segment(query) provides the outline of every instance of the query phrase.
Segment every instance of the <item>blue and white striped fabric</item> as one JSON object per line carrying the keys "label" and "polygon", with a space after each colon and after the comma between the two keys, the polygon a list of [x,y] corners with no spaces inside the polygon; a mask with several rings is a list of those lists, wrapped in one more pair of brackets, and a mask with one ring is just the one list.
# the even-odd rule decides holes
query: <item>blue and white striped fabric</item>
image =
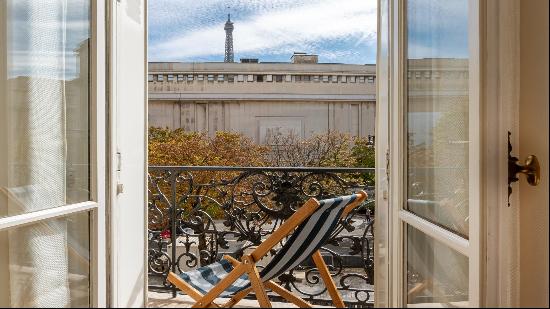
{"label": "blue and white striped fabric", "polygon": [[[179,274],[182,279],[204,295],[210,290],[233,270],[233,266],[229,261],[222,259],[221,261],[202,267],[192,271]],[[229,297],[246,288],[251,284],[248,279],[248,275],[244,274],[220,295],[220,297]]]}
{"label": "blue and white striped fabric", "polygon": [[[357,197],[357,195],[350,195],[331,199],[321,200],[319,208],[307,219],[299,225],[295,231],[267,265],[260,273],[260,276],[264,282],[272,279],[291,269],[296,267],[310,257],[328,240],[338,223],[340,217],[346,206],[353,202]],[[181,278],[200,292],[205,294],[210,290],[233,270],[232,264],[228,261],[223,259],[219,262],[217,262],[180,275]],[[229,297],[250,286],[249,277],[245,274],[238,279],[227,289],[219,297]]]}
{"label": "blue and white striped fabric", "polygon": [[310,257],[325,244],[334,230],[346,206],[354,201],[358,195],[350,195],[319,201],[320,206],[309,218],[302,222],[288,240],[276,254],[265,268],[261,271],[260,276],[264,282],[272,279],[291,269],[296,267]]}

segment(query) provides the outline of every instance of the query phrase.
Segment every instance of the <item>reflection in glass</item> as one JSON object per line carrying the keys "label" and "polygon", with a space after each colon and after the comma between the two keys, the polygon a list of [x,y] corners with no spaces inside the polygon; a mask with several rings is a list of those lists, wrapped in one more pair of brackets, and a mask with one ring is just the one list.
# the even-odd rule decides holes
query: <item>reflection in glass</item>
{"label": "reflection in glass", "polygon": [[[89,74],[90,0],[0,0],[0,218],[23,214],[89,200]],[[27,226],[0,232],[0,307],[89,307],[89,232],[88,213],[60,219],[49,219]]]}
{"label": "reflection in glass", "polygon": [[468,37],[467,0],[438,1],[434,0],[410,0],[407,5],[408,43],[408,70],[407,74],[408,86],[408,131],[408,210],[424,218],[468,238],[468,151],[469,147],[468,114]]}
{"label": "reflection in glass", "polygon": [[90,253],[89,230],[89,213],[79,213],[67,217],[52,219],[26,226],[0,232],[0,288],[0,307],[54,307],[58,308],[69,307],[90,307]]}
{"label": "reflection in glass", "polygon": [[66,0],[0,0],[0,122],[0,217],[11,216],[88,200],[89,196],[89,66],[90,12],[89,0],[70,1]]}
{"label": "reflection in glass", "polygon": [[412,227],[408,225],[407,232],[407,256],[406,260],[407,288],[406,297],[408,305],[427,306],[431,303],[436,303],[440,304],[445,303],[451,306],[457,306],[464,307],[468,306],[468,258],[440,243]]}

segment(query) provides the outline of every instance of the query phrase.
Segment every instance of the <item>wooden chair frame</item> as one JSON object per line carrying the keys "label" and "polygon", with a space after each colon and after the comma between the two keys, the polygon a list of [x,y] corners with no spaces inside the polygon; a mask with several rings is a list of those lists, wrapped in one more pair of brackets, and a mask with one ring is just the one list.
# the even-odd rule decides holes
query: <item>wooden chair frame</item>
{"label": "wooden chair frame", "polygon": [[[241,262],[227,255],[223,257],[233,265],[234,269],[205,295],[195,289],[173,272],[169,273],[168,280],[196,301],[192,308],[231,308],[253,291],[261,307],[266,308],[272,308],[265,288],[268,288],[290,302],[301,308],[312,308],[311,304],[271,280],[262,283],[256,265],[269,251],[293,231],[297,227],[317,210],[320,205],[316,199],[311,198],[251,253],[243,256]],[[337,308],[344,308],[345,306],[341,296],[319,251],[317,251],[311,256],[326,286],[328,292]],[[216,298],[236,280],[246,273],[252,286],[237,293],[221,306],[213,302]],[[360,191],[355,201],[346,206],[342,215],[343,218],[367,198],[366,192]]]}

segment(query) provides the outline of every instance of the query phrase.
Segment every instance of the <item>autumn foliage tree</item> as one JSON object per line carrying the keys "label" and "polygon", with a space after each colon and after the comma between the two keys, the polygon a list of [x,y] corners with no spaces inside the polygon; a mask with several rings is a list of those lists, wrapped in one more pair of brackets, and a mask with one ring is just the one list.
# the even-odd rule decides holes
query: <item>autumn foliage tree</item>
{"label": "autumn foliage tree", "polygon": [[[231,166],[250,167],[254,166],[297,167],[374,167],[374,146],[365,138],[354,138],[347,134],[335,132],[314,135],[305,139],[295,135],[280,135],[268,138],[266,145],[259,145],[249,138],[239,133],[220,131],[211,136],[206,133],[191,132],[180,129],[173,130],[160,128],[149,128],[149,166]],[[215,171],[193,172],[193,182],[205,184],[211,182],[216,182],[222,179],[226,180],[238,176],[239,172]],[[368,174],[345,175],[346,180],[374,185],[374,175]],[[222,216],[220,207],[212,203],[204,202],[208,205],[202,205],[209,215],[218,218]],[[206,195],[216,198],[216,191],[211,187],[212,192],[193,192],[195,196]],[[193,201],[189,200],[182,207],[189,210],[193,208]],[[169,184],[165,183],[161,189],[166,192],[170,191]],[[187,188],[178,188],[179,196],[183,196]],[[201,186],[199,190],[209,190],[208,186]]]}
{"label": "autumn foliage tree", "polygon": [[221,131],[217,131],[214,137],[210,137],[205,133],[187,132],[182,129],[173,130],[158,128],[150,128],[149,133],[149,165],[182,166],[263,166],[265,162],[265,154],[268,150],[265,146],[257,145],[250,139],[241,134]]}

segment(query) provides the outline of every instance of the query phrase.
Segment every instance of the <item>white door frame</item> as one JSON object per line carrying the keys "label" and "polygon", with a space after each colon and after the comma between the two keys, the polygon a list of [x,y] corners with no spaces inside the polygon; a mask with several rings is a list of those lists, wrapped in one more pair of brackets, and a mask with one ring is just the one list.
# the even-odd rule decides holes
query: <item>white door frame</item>
{"label": "white door frame", "polygon": [[[482,234],[485,238],[484,256],[487,262],[483,271],[486,280],[484,288],[486,306],[515,307],[519,305],[519,226],[519,207],[508,206],[507,178],[508,174],[507,157],[507,132],[517,132],[519,128],[516,119],[519,109],[519,78],[520,74],[519,59],[519,0],[488,0],[486,6],[486,55],[492,55],[484,58],[484,90],[486,98],[483,112],[485,124],[485,146],[483,162],[485,229]],[[511,197],[510,203],[518,205],[517,195]],[[513,134],[513,138],[517,139],[519,134]]]}
{"label": "white door frame", "polygon": [[91,81],[90,100],[92,106],[91,111],[91,174],[91,194],[94,200],[98,202],[99,206],[91,215],[92,227],[91,248],[93,253],[92,258],[91,272],[92,306],[97,307],[107,307],[107,239],[106,235],[108,206],[106,189],[107,179],[106,149],[107,145],[106,122],[106,23],[105,0],[91,0],[92,8],[91,12],[92,24],[91,30],[92,34],[90,70]]}
{"label": "white door frame", "polygon": [[[147,305],[147,192],[147,138],[148,134],[147,113],[147,0],[118,0],[107,2],[107,43],[108,97],[108,109],[109,115],[107,133],[107,152],[109,169],[107,177],[108,199],[111,206],[108,215],[108,248],[109,264],[107,268],[109,281],[107,301],[110,307],[130,307]],[[143,169],[144,173],[138,175],[137,171]],[[143,86],[143,93],[136,91]],[[143,216],[143,221],[136,219]],[[127,129],[132,126],[132,130]]]}

